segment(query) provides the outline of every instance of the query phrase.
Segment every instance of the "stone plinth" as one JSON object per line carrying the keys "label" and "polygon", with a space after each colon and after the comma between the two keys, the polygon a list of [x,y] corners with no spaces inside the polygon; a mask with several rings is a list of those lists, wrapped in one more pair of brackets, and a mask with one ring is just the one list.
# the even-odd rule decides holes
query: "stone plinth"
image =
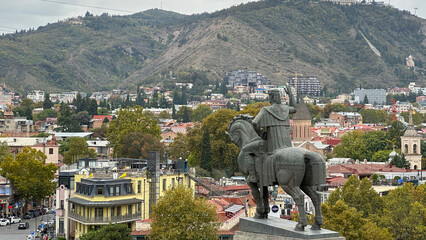
{"label": "stone plinth", "polygon": [[339,237],[339,233],[325,229],[317,230],[311,230],[309,224],[305,229],[305,231],[298,231],[294,229],[297,223],[293,221],[277,218],[271,217],[267,219],[241,218],[239,224],[240,231],[235,233],[234,240],[280,240],[314,239],[321,240],[344,240],[344,237]]}

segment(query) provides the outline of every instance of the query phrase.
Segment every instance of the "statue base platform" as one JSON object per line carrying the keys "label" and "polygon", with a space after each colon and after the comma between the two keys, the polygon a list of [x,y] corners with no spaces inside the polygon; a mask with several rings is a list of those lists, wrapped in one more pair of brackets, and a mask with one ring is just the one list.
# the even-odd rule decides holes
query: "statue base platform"
{"label": "statue base platform", "polygon": [[329,230],[325,229],[317,230],[311,230],[309,225],[305,227],[305,231],[298,231],[294,229],[297,223],[289,220],[272,217],[267,219],[241,218],[239,223],[239,227],[240,231],[237,231],[234,236],[234,240],[291,240],[306,239],[329,240],[345,240],[345,237],[339,237],[339,233]]}

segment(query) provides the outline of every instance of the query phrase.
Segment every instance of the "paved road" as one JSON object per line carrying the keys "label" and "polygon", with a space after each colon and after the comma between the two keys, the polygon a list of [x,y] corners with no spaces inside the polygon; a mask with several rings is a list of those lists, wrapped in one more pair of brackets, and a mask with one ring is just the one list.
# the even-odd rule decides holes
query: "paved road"
{"label": "paved road", "polygon": [[50,221],[54,218],[53,214],[49,214],[41,216],[31,219],[22,219],[24,223],[25,222],[29,222],[30,225],[28,229],[18,229],[18,225],[17,223],[6,226],[0,226],[0,240],[25,240],[27,235],[29,235],[31,231],[33,231],[37,230],[37,225],[38,227],[41,223],[41,219],[45,222]]}

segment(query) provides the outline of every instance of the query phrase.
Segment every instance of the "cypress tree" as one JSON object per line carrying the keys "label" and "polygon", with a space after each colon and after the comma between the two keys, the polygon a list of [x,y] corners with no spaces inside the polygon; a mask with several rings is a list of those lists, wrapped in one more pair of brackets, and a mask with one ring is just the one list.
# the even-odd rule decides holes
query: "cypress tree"
{"label": "cypress tree", "polygon": [[211,174],[212,170],[212,154],[210,142],[210,138],[209,133],[207,128],[205,128],[203,135],[202,141],[201,156],[200,163],[200,167],[210,172]]}
{"label": "cypress tree", "polygon": [[176,111],[175,106],[173,103],[172,110],[172,119],[175,119],[176,121]]}
{"label": "cypress tree", "polygon": [[53,106],[53,104],[51,100],[50,99],[50,94],[48,93],[46,93],[44,97],[43,108],[44,109],[51,109]]}
{"label": "cypress tree", "polygon": [[363,102],[363,104],[368,104],[369,103],[367,95],[365,95]]}

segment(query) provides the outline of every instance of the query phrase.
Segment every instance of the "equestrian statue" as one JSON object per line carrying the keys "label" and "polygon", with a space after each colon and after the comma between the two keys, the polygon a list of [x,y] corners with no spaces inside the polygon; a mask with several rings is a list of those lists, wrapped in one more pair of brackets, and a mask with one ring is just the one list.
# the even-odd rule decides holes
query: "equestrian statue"
{"label": "equestrian statue", "polygon": [[240,150],[238,158],[239,169],[246,178],[251,189],[257,205],[255,218],[267,218],[269,211],[269,199],[268,186],[280,185],[286,193],[292,197],[298,207],[299,219],[295,229],[302,232],[307,224],[307,219],[304,204],[304,192],[310,197],[315,207],[315,218],[311,229],[320,230],[323,223],[321,208],[321,196],[319,191],[327,190],[325,166],[325,162],[320,154],[298,147],[292,147],[290,132],[289,115],[297,111],[290,88],[286,86],[285,90],[289,97],[289,105],[282,105],[279,90],[273,89],[268,92],[271,105],[261,109],[255,118],[249,115],[238,115],[231,122],[228,128],[228,134],[232,142],[238,146]]}

